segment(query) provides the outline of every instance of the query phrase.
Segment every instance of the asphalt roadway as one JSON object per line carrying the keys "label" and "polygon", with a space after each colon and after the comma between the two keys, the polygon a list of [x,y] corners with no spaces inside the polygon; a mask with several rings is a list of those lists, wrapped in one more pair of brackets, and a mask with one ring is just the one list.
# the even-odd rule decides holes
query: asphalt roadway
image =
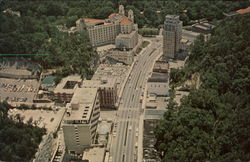
{"label": "asphalt roadway", "polygon": [[141,55],[139,55],[136,62],[126,83],[123,91],[121,97],[121,101],[119,107],[117,111],[116,122],[114,129],[113,136],[113,140],[112,140],[110,153],[112,160],[109,161],[116,162],[133,162],[137,161],[138,147],[138,135],[139,119],[141,111],[142,106],[140,102],[140,98],[144,90],[143,89],[145,86],[148,75],[151,70],[155,60],[162,52],[162,42],[157,38],[152,39],[152,43],[148,45]]}

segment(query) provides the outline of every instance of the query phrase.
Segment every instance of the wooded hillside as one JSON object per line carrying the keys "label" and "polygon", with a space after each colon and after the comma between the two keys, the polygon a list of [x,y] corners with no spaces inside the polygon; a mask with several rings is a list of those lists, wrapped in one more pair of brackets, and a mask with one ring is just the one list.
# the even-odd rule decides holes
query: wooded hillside
{"label": "wooded hillside", "polygon": [[250,159],[250,105],[250,15],[232,17],[225,19],[215,30],[212,35],[211,39],[207,42],[201,37],[196,41],[186,67],[181,71],[182,77],[187,78],[194,72],[200,72],[202,84],[200,89],[191,91],[190,95],[182,100],[180,107],[169,105],[169,111],[165,114],[164,119],[156,129],[157,142],[156,146],[159,151],[163,153],[161,158],[166,161],[249,161]]}

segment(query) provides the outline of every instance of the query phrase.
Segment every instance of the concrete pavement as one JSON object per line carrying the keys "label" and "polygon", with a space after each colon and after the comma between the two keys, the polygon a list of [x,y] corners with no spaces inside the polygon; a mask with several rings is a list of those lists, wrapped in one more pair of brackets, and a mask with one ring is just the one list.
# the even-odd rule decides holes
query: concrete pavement
{"label": "concrete pavement", "polygon": [[[117,125],[114,131],[116,135],[113,135],[112,146],[111,144],[110,155],[111,156],[110,161],[115,162],[130,162],[137,161],[138,149],[138,144],[139,122],[139,118],[141,114],[141,108],[142,106],[140,102],[140,98],[143,92],[143,87],[145,87],[146,81],[147,76],[148,78],[148,73],[151,69],[155,60],[162,52],[162,46],[161,41],[157,41],[157,38],[150,40],[153,42],[149,45],[148,45],[141,55],[139,55],[135,63],[127,82],[124,87],[124,90],[121,96],[120,104],[117,113]],[[140,148],[140,154],[142,153]]]}

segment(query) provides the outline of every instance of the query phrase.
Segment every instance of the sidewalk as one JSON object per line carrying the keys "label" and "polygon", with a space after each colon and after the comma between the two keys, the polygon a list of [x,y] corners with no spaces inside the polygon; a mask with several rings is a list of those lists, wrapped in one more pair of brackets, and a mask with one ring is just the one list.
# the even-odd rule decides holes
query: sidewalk
{"label": "sidewalk", "polygon": [[[146,84],[145,82],[145,88],[143,94],[144,94],[142,104],[141,112],[139,120],[139,125],[138,146],[138,152],[137,156],[138,158],[137,162],[142,162],[143,160],[143,142],[144,126],[144,110],[146,106],[147,90],[147,83],[145,80]],[[155,64],[155,61],[159,59],[162,55],[158,55],[155,59],[154,62]],[[153,64],[149,72],[152,72],[153,70],[154,64]],[[147,78],[149,77],[148,75]]]}

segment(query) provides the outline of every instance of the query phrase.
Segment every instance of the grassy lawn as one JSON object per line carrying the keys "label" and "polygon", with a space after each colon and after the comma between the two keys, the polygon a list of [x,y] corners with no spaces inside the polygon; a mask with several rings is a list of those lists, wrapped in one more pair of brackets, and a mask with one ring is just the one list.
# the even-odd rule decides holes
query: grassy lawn
{"label": "grassy lawn", "polygon": [[143,41],[141,47],[138,48],[136,52],[138,55],[142,50],[142,49],[148,46],[150,42],[148,41]]}
{"label": "grassy lawn", "polygon": [[142,46],[142,48],[144,48],[148,46],[150,42],[148,41],[143,41]]}

